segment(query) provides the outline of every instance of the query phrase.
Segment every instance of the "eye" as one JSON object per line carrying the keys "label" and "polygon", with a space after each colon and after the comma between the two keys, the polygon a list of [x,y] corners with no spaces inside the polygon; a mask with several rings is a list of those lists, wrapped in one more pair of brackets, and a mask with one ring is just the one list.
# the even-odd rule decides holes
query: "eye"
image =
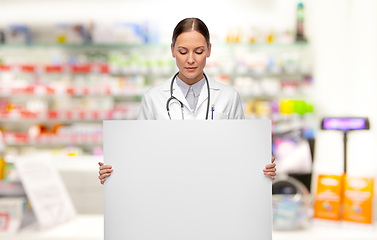
{"label": "eye", "polygon": [[180,52],[180,54],[184,55],[188,52]]}
{"label": "eye", "polygon": [[202,51],[198,52],[195,53],[197,54],[202,54],[204,52]]}

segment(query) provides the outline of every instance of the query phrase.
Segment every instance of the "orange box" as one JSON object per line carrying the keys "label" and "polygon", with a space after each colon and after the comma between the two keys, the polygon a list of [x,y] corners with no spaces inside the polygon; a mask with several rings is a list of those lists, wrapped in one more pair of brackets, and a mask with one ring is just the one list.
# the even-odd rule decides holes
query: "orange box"
{"label": "orange box", "polygon": [[314,207],[314,217],[316,218],[330,220],[339,221],[341,217],[342,183],[342,176],[334,175],[319,175],[318,180],[316,193],[314,199],[315,200]]}
{"label": "orange box", "polygon": [[348,221],[361,223],[372,224],[373,195],[374,183],[374,178],[350,177],[346,175],[344,185],[344,209],[343,220]]}

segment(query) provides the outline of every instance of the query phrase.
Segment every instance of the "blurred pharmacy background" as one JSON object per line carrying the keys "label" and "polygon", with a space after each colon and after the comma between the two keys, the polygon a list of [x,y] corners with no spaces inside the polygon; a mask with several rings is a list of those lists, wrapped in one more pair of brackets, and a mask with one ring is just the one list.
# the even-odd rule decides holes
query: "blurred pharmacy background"
{"label": "blurred pharmacy background", "polygon": [[[185,17],[198,17],[206,23],[211,33],[212,52],[204,71],[213,78],[238,90],[242,98],[245,114],[248,119],[267,118],[272,120],[273,140],[272,152],[276,159],[278,175],[273,184],[273,239],[377,239],[375,187],[374,180],[377,175],[377,163],[374,150],[377,145],[377,22],[377,1],[371,0],[260,0],[186,1],[74,0],[0,0],[0,239],[103,239],[103,186],[99,183],[97,162],[103,161],[102,121],[109,119],[136,119],[144,91],[170,78],[177,70],[170,52],[171,34],[176,24]],[[347,118],[368,118],[371,129],[345,132],[355,126]],[[325,130],[321,128],[323,118],[336,118],[330,126],[344,130]],[[347,156],[347,175],[344,170],[344,157]],[[348,140],[345,150],[344,135]]]}

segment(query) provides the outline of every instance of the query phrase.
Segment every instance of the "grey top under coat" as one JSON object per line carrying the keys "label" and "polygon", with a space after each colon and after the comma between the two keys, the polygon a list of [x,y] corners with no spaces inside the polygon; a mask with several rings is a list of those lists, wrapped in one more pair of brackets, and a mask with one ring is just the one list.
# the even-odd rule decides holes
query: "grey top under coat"
{"label": "grey top under coat", "polygon": [[204,78],[192,85],[189,85],[184,82],[180,79],[177,77],[176,82],[186,99],[191,109],[192,113],[195,113],[196,108],[199,97],[205,82]]}

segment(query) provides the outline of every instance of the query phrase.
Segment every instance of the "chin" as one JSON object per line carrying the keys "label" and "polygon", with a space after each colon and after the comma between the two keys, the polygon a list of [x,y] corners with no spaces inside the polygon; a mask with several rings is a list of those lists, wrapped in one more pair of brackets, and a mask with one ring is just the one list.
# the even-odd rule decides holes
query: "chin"
{"label": "chin", "polygon": [[200,72],[198,71],[190,72],[184,71],[183,74],[186,78],[193,79],[199,76],[200,74]]}
{"label": "chin", "polygon": [[184,74],[185,77],[189,79],[194,79],[199,75],[197,74],[193,75],[195,74]]}

